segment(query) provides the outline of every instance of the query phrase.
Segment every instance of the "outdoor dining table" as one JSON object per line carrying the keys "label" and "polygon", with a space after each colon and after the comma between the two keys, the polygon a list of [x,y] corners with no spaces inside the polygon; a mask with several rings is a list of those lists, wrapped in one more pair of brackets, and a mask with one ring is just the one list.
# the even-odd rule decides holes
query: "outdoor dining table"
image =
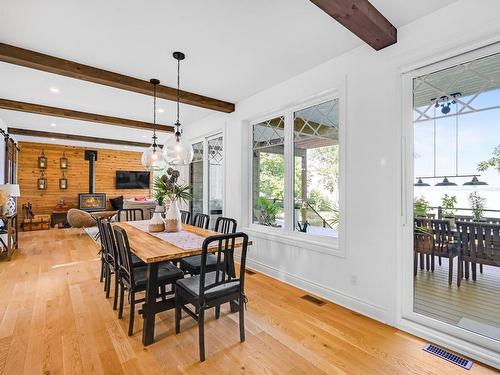
{"label": "outdoor dining table", "polygon": [[[126,230],[131,251],[147,265],[147,284],[145,294],[145,301],[142,307],[142,311],[138,311],[143,316],[143,328],[142,341],[144,346],[154,343],[155,316],[160,312],[175,308],[175,300],[174,296],[157,301],[158,289],[158,267],[161,262],[178,260],[187,257],[201,254],[204,239],[220,233],[190,225],[183,224],[181,232],[171,233],[164,232],[154,233],[147,232],[149,221],[118,222],[113,224]],[[227,263],[229,268],[227,271],[230,276],[235,277],[234,259],[230,259]],[[239,311],[235,300],[231,305],[231,312]],[[235,241],[235,248],[242,247],[242,240]],[[217,251],[217,244],[207,250],[213,252]]]}

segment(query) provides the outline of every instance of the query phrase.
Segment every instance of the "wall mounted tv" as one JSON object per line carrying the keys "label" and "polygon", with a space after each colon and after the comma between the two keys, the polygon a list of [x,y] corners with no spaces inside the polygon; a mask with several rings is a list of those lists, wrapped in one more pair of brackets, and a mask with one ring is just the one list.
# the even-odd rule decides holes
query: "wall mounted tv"
{"label": "wall mounted tv", "polygon": [[144,171],[116,171],[116,189],[149,189],[150,185],[150,172]]}

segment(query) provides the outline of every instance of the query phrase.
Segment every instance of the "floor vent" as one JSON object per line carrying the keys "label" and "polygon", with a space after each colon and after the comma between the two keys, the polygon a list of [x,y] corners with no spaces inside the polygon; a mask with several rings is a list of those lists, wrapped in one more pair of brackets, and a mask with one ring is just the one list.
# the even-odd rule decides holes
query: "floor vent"
{"label": "floor vent", "polygon": [[425,351],[435,355],[465,369],[470,370],[472,366],[473,362],[462,357],[456,355],[448,351],[431,344],[427,344],[423,349]]}
{"label": "floor vent", "polygon": [[246,274],[250,275],[254,275],[257,273],[249,269],[245,269]]}
{"label": "floor vent", "polygon": [[311,295],[307,294],[300,297],[300,298],[315,304],[319,306],[321,306],[325,304],[325,302],[320,299],[317,298]]}

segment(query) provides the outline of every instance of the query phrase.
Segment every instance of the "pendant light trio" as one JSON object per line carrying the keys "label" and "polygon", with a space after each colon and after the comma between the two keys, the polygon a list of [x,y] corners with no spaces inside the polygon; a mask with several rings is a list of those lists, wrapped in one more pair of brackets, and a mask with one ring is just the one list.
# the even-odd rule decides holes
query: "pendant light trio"
{"label": "pendant light trio", "polygon": [[185,59],[185,55],[181,52],[174,52],[173,56],[177,61],[177,119],[175,125],[175,130],[174,135],[169,138],[162,150],[160,146],[157,142],[156,127],[156,103],[157,85],[161,82],[157,79],[151,79],[150,82],[153,87],[153,131],[152,144],[142,155],[142,164],[145,169],[151,171],[160,171],[165,169],[169,165],[179,166],[183,165],[187,165],[191,163],[193,156],[193,150],[191,144],[187,143],[182,137],[182,126],[180,122],[180,61]]}

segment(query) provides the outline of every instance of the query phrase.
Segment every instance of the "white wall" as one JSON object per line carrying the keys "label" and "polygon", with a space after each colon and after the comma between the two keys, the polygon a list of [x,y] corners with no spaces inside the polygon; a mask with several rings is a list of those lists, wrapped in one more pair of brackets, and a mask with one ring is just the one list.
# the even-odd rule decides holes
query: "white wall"
{"label": "white wall", "polygon": [[[212,131],[225,128],[226,142],[226,201],[225,214],[236,218],[243,227],[247,225],[248,189],[248,125],[247,120],[328,90],[339,89],[346,81],[346,207],[345,258],[329,255],[302,244],[295,246],[249,231],[254,241],[248,256],[249,266],[313,292],[374,318],[393,325],[397,323],[399,307],[398,294],[398,254],[401,250],[400,240],[401,190],[401,71],[411,66],[428,63],[483,41],[500,37],[500,2],[495,0],[470,1],[457,2],[398,30],[398,43],[377,53],[367,46],[363,46],[238,103],[233,114],[216,114],[186,127],[185,134],[188,138],[195,138]],[[352,282],[353,276],[357,278],[357,283]]]}

